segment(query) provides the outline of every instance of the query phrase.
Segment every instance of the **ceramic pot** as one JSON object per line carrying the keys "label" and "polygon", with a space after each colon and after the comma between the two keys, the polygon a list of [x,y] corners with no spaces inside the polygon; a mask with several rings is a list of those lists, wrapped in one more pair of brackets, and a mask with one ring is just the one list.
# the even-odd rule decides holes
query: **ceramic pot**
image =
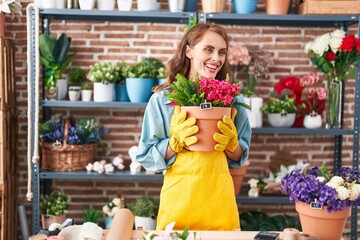
{"label": "ceramic pot", "polygon": [[69,89],[68,93],[70,101],[76,101],[80,100],[81,92],[81,87],[77,86],[70,86]]}
{"label": "ceramic pot", "polygon": [[152,89],[155,84],[155,79],[147,78],[126,78],[126,88],[130,102],[147,102],[150,98],[152,93]]}
{"label": "ceramic pot", "polygon": [[52,223],[57,223],[62,224],[65,220],[66,219],[65,214],[63,215],[58,216],[48,215],[43,215],[42,213],[41,217],[42,223],[42,228],[47,230]]}
{"label": "ceramic pot", "polygon": [[261,128],[263,124],[262,118],[263,116],[262,112],[260,110],[263,104],[263,99],[259,97],[253,96],[255,97],[244,97],[245,103],[251,107],[251,110],[247,109],[246,110],[248,117],[249,123],[251,128]]}
{"label": "ceramic pot", "polygon": [[56,8],[59,9],[65,9],[65,0],[56,0]]}
{"label": "ceramic pot", "polygon": [[57,4],[56,5],[56,1],[52,0],[45,0],[47,1],[42,1],[42,7],[45,8],[56,8]]}
{"label": "ceramic pot", "polygon": [[232,0],[232,1],[234,8],[234,12],[240,14],[251,14],[255,13],[258,1],[256,0]]}
{"label": "ceramic pot", "polygon": [[296,114],[294,113],[289,114],[273,113],[268,113],[268,117],[269,123],[272,127],[290,127],[294,124],[296,116]]}
{"label": "ceramic pot", "polygon": [[92,90],[81,90],[81,98],[83,102],[87,102],[91,101],[92,94]]}
{"label": "ceramic pot", "polygon": [[195,12],[197,11],[198,1],[199,0],[185,0],[185,4],[184,11],[187,12]]}
{"label": "ceramic pot", "polygon": [[185,0],[168,0],[169,6],[170,13],[171,12],[183,12],[184,10],[185,4]]}
{"label": "ceramic pot", "polygon": [[132,8],[132,0],[117,0],[118,7],[119,11],[130,11]]}
{"label": "ceramic pot", "polygon": [[249,161],[246,161],[243,166],[242,166],[239,168],[230,168],[229,170],[233,180],[235,195],[239,195],[240,194],[243,181],[245,175],[247,171],[247,169],[250,163]]}
{"label": "ceramic pot", "polygon": [[320,115],[316,113],[314,114],[305,115],[303,124],[305,128],[312,129],[320,128],[322,125],[322,120],[321,115]]}
{"label": "ceramic pot", "polygon": [[280,15],[284,15],[288,13],[290,4],[290,0],[266,0],[265,5],[267,14]]}
{"label": "ceramic pot", "polygon": [[104,223],[105,229],[110,229],[113,218],[112,217],[106,216],[104,219]]}
{"label": "ceramic pot", "polygon": [[115,0],[97,0],[97,6],[99,10],[107,10],[109,11],[114,10],[115,6]]}
{"label": "ceramic pot", "polygon": [[101,83],[94,83],[94,102],[112,102],[114,99],[115,88],[113,83],[110,83],[105,82]]}
{"label": "ceramic pot", "polygon": [[127,89],[126,91],[126,86],[125,84],[117,83],[115,85],[115,97],[116,101],[129,102],[130,100],[128,96]]}
{"label": "ceramic pot", "polygon": [[155,11],[159,10],[159,5],[157,1],[158,0],[137,0],[137,7],[138,11]]}
{"label": "ceramic pot", "polygon": [[321,209],[314,209],[310,208],[310,205],[302,202],[296,202],[295,205],[296,210],[299,214],[301,224],[303,232],[312,235],[317,236],[319,240],[342,239],[343,232],[346,222],[347,218],[350,216],[351,208],[347,207],[342,211],[332,211],[330,214],[325,206]]}
{"label": "ceramic pot", "polygon": [[219,132],[217,125],[218,121],[223,119],[224,115],[231,117],[231,107],[213,107],[207,110],[203,110],[198,106],[184,106],[180,108],[183,109],[187,112],[187,118],[191,117],[195,117],[197,119],[196,124],[200,130],[194,135],[198,138],[198,142],[194,144],[189,146],[190,151],[199,151],[201,152],[214,151],[214,147],[217,143],[213,138],[214,133]]}
{"label": "ceramic pot", "polygon": [[60,100],[65,100],[67,96],[68,90],[68,80],[66,79],[60,79],[58,80],[57,81],[57,99]]}
{"label": "ceramic pot", "polygon": [[95,4],[95,0],[79,0],[79,3],[80,9],[85,10],[90,10],[94,9]]}
{"label": "ceramic pot", "polygon": [[143,217],[135,216],[135,229],[142,227],[143,230],[155,230],[156,228],[156,220],[152,218],[148,217]]}

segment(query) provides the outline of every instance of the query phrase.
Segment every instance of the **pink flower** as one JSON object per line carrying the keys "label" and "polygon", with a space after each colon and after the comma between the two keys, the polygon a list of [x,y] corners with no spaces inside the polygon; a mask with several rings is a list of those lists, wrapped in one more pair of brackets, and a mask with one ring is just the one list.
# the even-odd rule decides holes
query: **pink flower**
{"label": "pink flower", "polygon": [[325,100],[327,95],[327,90],[323,87],[319,87],[317,88],[316,89],[316,95],[317,95],[319,100]]}
{"label": "pink flower", "polygon": [[228,60],[230,65],[235,65],[233,66],[242,65],[247,65],[250,63],[251,59],[249,52],[247,48],[242,46],[239,44],[231,44],[229,45],[228,54]]}

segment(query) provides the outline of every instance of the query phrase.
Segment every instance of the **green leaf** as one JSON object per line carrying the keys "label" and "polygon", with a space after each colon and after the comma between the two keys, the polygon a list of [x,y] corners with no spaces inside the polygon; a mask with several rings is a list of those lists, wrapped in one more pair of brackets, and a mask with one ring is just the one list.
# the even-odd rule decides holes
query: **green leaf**
{"label": "green leaf", "polygon": [[67,35],[63,33],[56,42],[53,51],[53,55],[56,62],[63,62],[67,55],[69,48],[70,48],[71,38],[67,36]]}
{"label": "green leaf", "polygon": [[53,52],[55,46],[56,40],[52,35],[41,34],[39,38],[39,48],[41,56],[46,59],[47,62],[52,62],[54,61]]}

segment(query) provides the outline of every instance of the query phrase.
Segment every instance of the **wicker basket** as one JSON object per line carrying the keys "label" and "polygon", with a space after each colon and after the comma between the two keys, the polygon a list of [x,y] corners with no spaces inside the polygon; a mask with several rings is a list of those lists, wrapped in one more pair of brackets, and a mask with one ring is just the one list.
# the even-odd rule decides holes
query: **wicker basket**
{"label": "wicker basket", "polygon": [[96,150],[98,143],[79,145],[70,145],[66,143],[68,132],[69,118],[65,122],[64,140],[62,144],[58,143],[48,143],[40,142],[41,152],[41,163],[42,169],[47,170],[63,172],[79,171],[85,169],[86,165],[94,161]]}
{"label": "wicker basket", "polygon": [[226,4],[226,0],[202,0],[202,9],[204,13],[213,13],[220,12],[218,13],[224,12]]}

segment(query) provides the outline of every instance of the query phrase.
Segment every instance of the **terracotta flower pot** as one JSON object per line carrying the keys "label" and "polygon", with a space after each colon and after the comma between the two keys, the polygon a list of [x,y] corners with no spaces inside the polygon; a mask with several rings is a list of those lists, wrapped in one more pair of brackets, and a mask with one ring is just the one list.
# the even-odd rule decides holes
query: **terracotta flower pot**
{"label": "terracotta flower pot", "polygon": [[266,0],[266,13],[269,14],[282,15],[287,14],[289,10],[290,0]]}
{"label": "terracotta flower pot", "polygon": [[332,211],[330,214],[325,206],[321,209],[316,209],[310,208],[310,205],[302,202],[295,203],[296,210],[299,214],[302,228],[303,232],[312,235],[317,236],[319,240],[341,239],[346,222],[347,218],[350,216],[350,212],[351,208],[347,207],[342,211]]}
{"label": "terracotta flower pot", "polygon": [[196,124],[199,128],[198,133],[194,135],[198,138],[198,142],[188,147],[192,151],[214,151],[214,147],[216,143],[213,139],[214,133],[219,132],[217,125],[218,121],[222,119],[224,115],[231,117],[231,107],[214,107],[210,109],[206,110],[201,110],[199,106],[188,106],[184,107],[180,107],[187,112],[187,118],[191,117],[195,117],[197,119]]}
{"label": "terracotta flower pot", "polygon": [[244,165],[242,167],[238,168],[230,168],[229,170],[232,177],[234,186],[235,194],[235,195],[239,195],[240,194],[243,181],[245,174],[246,174],[249,163],[249,161],[246,161]]}

